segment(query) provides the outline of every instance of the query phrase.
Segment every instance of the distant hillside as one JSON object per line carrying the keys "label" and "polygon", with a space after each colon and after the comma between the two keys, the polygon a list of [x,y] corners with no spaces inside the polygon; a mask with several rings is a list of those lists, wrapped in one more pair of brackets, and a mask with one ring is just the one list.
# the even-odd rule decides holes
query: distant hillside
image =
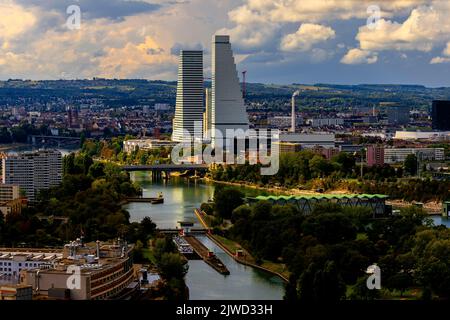
{"label": "distant hillside", "polygon": [[[281,110],[285,108],[293,92],[300,89],[301,93],[299,103],[304,107],[337,107],[341,106],[366,107],[377,105],[381,102],[396,102],[418,108],[428,108],[433,99],[450,99],[450,88],[429,88],[418,85],[396,85],[382,84],[376,85],[368,84],[350,85],[316,84],[312,85],[304,84],[277,85],[273,84],[247,83],[247,102],[262,102],[266,108]],[[78,101],[88,98],[95,98],[110,106],[164,103],[175,104],[176,82],[140,80],[136,79],[121,80],[113,79],[95,79],[93,80],[65,80],[43,81],[30,81],[16,80],[0,81],[0,105],[6,105],[25,104],[33,102],[43,103],[61,98],[70,101]],[[210,87],[210,82],[205,82],[205,86]]]}

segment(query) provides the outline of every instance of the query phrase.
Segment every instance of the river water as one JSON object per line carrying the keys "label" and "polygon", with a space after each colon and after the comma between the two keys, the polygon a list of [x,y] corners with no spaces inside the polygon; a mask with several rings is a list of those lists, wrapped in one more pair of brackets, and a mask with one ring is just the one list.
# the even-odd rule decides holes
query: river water
{"label": "river water", "polygon": [[[190,299],[195,300],[281,300],[284,294],[284,282],[278,277],[237,263],[222,250],[205,236],[200,236],[199,240],[219,257],[230,271],[230,275],[223,276],[209,266],[202,260],[190,260],[186,281],[190,291]],[[144,197],[155,197],[159,191],[164,194],[164,204],[158,205],[152,205],[148,203],[130,203],[123,208],[130,212],[130,221],[140,222],[145,217],[149,215],[159,228],[175,228],[179,221],[195,221],[194,227],[201,227],[194,213],[194,208],[199,207],[201,203],[213,197],[214,185],[193,182],[182,179],[172,178],[167,182],[152,182],[150,173],[138,172],[131,174],[132,181],[138,181],[144,191]]]}

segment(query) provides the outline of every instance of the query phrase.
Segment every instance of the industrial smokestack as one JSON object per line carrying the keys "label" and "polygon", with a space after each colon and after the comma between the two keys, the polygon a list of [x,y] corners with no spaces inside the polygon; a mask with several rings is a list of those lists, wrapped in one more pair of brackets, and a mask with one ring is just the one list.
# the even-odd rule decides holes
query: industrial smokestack
{"label": "industrial smokestack", "polygon": [[296,103],[296,98],[300,93],[300,91],[296,91],[292,96],[292,103],[291,120],[291,132],[295,132],[296,130],[296,115],[295,111]]}

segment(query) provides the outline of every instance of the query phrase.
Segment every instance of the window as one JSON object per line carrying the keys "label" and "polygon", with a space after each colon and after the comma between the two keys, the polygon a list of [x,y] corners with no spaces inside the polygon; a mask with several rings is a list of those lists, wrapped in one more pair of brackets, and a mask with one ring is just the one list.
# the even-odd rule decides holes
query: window
{"label": "window", "polygon": [[22,265],[22,263],[18,263],[18,266],[21,267]]}

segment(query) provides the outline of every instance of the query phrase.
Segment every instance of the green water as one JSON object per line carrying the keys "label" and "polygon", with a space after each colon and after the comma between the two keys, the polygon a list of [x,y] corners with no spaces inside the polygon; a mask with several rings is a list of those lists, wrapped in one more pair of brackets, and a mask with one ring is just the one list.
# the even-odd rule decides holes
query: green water
{"label": "green water", "polygon": [[[230,276],[221,275],[201,260],[189,260],[189,271],[186,277],[186,282],[190,291],[190,300],[219,300],[223,299],[250,300],[281,300],[284,293],[284,283],[280,278],[252,268],[237,263],[206,237],[198,237],[202,242],[220,258],[230,271]],[[151,217],[159,228],[175,228],[178,221],[195,221],[195,226],[200,227],[193,210],[202,203],[213,197],[214,185],[210,184],[197,183],[183,179],[172,179],[168,182],[152,182],[150,174],[143,172],[131,173],[133,180],[139,182],[144,191],[144,197],[155,197],[159,191],[164,194],[164,204],[154,205],[147,203],[130,203],[124,207],[130,212],[130,221],[140,221],[147,216]]]}

